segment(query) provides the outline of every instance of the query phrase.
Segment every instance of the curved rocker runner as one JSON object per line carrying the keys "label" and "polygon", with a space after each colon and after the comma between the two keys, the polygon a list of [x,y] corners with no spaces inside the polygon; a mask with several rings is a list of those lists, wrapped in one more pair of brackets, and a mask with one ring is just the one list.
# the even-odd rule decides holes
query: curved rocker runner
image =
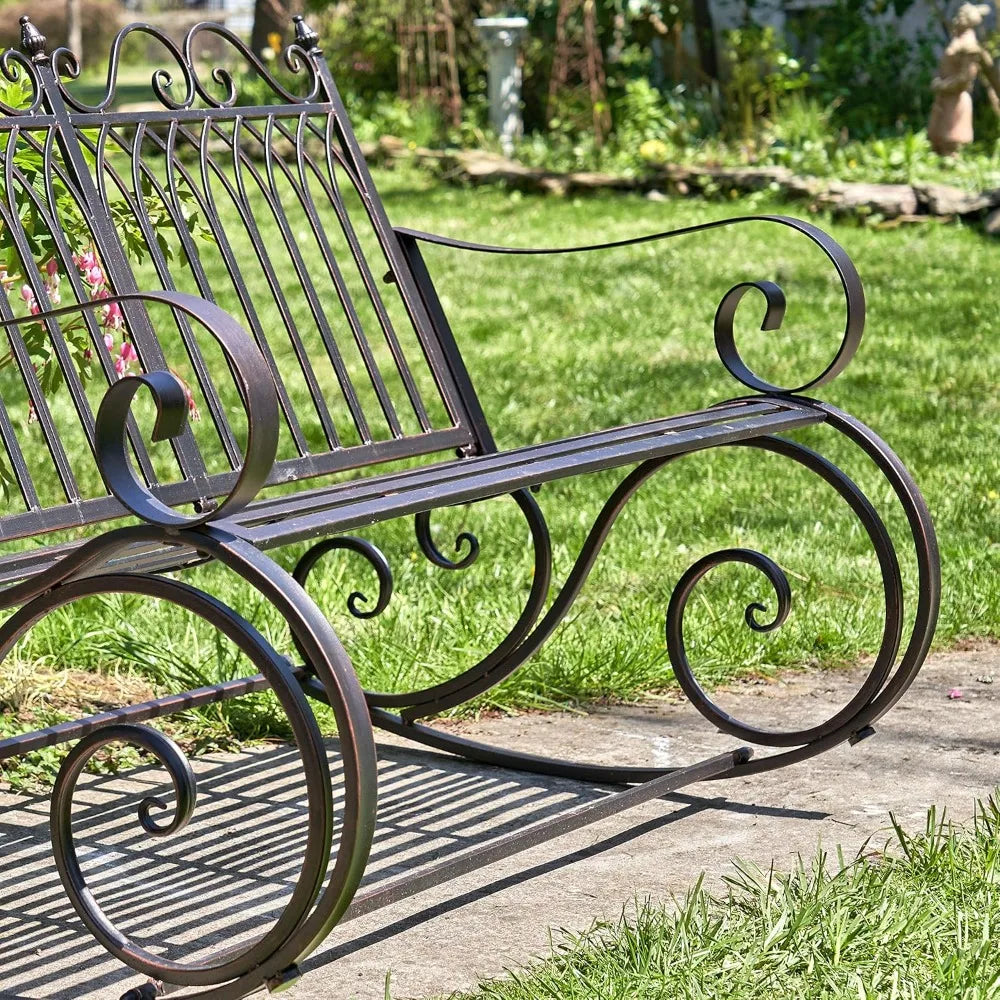
{"label": "curved rocker runner", "polygon": [[[301,963],[339,923],[688,783],[772,770],[866,736],[906,690],[927,654],[939,606],[939,567],[933,527],[915,482],[885,442],[856,419],[808,395],[841,373],[857,349],[864,326],[864,295],[854,265],[836,242],[809,223],[779,216],[736,218],[615,243],[539,251],[481,245],[390,226],[315,35],[299,17],[284,61],[301,86],[286,90],[237,37],[219,25],[198,23],[180,46],[148,24],[125,27],[111,49],[105,95],[92,105],[74,95],[77,58],[64,48],[48,52],[45,39],[24,16],[21,51],[0,56],[0,72],[26,94],[14,107],[0,101],[0,227],[23,282],[24,311],[0,294],[0,324],[11,346],[8,376],[17,381],[47,453],[24,455],[6,391],[0,402],[0,432],[11,496],[0,521],[0,539],[36,542],[7,556],[0,570],[2,605],[13,613],[0,629],[2,656],[48,613],[97,593],[136,594],[168,602],[203,620],[249,659],[259,673],[0,740],[0,760],[71,742],[52,796],[50,833],[62,883],[81,920],[106,949],[149,981],[125,994],[136,999],[165,992],[221,1000],[291,985]],[[867,678],[849,703],[825,721],[787,732],[762,728],[727,714],[700,684],[689,656],[684,617],[700,580],[721,565],[748,565],[772,593],[770,604],[747,601],[745,626],[761,634],[779,629],[792,608],[792,588],[784,570],[764,552],[733,547],[700,558],[682,575],[664,612],[664,640],[683,692],[711,726],[734,738],[730,752],[678,768],[620,767],[587,760],[557,760],[461,738],[421,722],[496,686],[539,650],[572,608],[616,520],[640,487],[684,457],[713,448],[756,449],[807,471],[856,517],[875,554],[884,593],[884,634]],[[427,244],[467,253],[552,255],[604,250],[751,223],[784,227],[825,254],[843,289],[845,317],[840,347],[823,370],[792,387],[773,384],[746,364],[733,329],[737,311],[762,298],[765,332],[782,325],[786,296],[772,280],[742,282],[725,293],[714,319],[715,347],[726,371],[751,394],[685,413],[508,451],[498,449],[421,254]],[[173,802],[143,798],[134,818],[145,837],[180,837],[197,810],[197,774],[179,747],[148,722],[172,713],[271,689],[288,718],[304,774],[308,819],[303,859],[293,888],[267,932],[245,945],[184,959],[131,940],[102,908],[78,857],[71,817],[78,781],[92,755],[111,742],[132,745],[156,759],[173,782]],[[351,591],[346,608],[360,620],[382,614],[394,595],[392,564],[358,529],[395,517],[411,517],[419,551],[443,572],[462,572],[486,552],[468,530],[447,546],[436,536],[434,509],[510,496],[527,526],[534,561],[521,613],[498,646],[437,684],[402,692],[363,691],[338,636],[306,591],[330,559],[366,559],[377,587]],[[359,892],[375,828],[377,769],[373,725],[434,748],[495,765],[629,787]],[[626,470],[595,521],[566,578],[553,593],[552,541],[533,489],[553,480],[608,469]],[[831,429],[878,469],[908,522],[917,602],[904,610],[904,578],[894,542],[874,505],[840,467],[786,434],[819,424]],[[244,580],[281,613],[298,655],[292,662],[233,608],[170,574],[210,560]],[[162,47],[163,61],[150,80],[160,111],[114,111],[122,47],[134,36]],[[239,78],[223,69],[203,71],[203,42],[229,50],[272,94],[265,106],[242,105]],[[336,718],[342,774],[336,808],[326,749],[309,700],[329,704]],[[149,447],[132,408],[140,389],[156,406]],[[308,542],[290,574],[265,551]],[[69,401],[52,405],[53,384]],[[757,758],[744,743],[771,749]]]}

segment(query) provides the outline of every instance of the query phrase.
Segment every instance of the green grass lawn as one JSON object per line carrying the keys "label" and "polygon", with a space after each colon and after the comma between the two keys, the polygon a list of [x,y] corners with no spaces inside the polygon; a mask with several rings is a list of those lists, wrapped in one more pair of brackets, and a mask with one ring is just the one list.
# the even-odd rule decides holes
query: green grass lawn
{"label": "green grass lawn", "polygon": [[[789,297],[782,330],[763,335],[757,304],[748,298],[738,315],[740,344],[759,371],[779,382],[821,370],[832,355],[843,328],[843,303],[836,277],[822,254],[796,234],[761,223],[586,257],[500,258],[429,249],[427,258],[500,445],[513,446],[694,408],[741,393],[714,355],[711,321],[720,298],[737,281],[778,279]],[[677,577],[700,555],[729,545],[759,548],[784,566],[793,587],[793,613],[782,628],[764,637],[745,628],[742,611],[751,601],[774,602],[767,581],[746,567],[719,568],[702,585],[688,612],[691,658],[708,683],[800,664],[840,665],[876,650],[883,625],[877,563],[857,523],[830,490],[780,458],[725,449],[685,458],[655,477],[626,509],[567,624],[526,668],[475,703],[473,709],[548,706],[602,697],[632,698],[674,686],[662,633],[666,606]],[[1000,619],[1000,460],[997,448],[1000,296],[997,245],[960,226],[929,225],[886,232],[829,224],[859,267],[870,305],[866,337],[852,366],[820,394],[869,423],[896,448],[926,493],[943,546],[944,598],[937,645],[998,634]],[[360,623],[346,613],[345,599],[355,589],[374,593],[373,573],[347,552],[328,560],[309,588],[337,625],[366,687],[404,689],[448,677],[497,643],[520,611],[532,567],[525,529],[512,502],[501,499],[434,515],[437,544],[447,552],[459,531],[474,531],[483,546],[477,563],[464,572],[442,572],[419,556],[409,519],[364,532],[384,549],[396,572],[396,597],[381,618]],[[653,203],[628,195],[578,201],[525,197],[495,189],[466,190],[436,185],[423,175],[403,171],[376,175],[392,221],[474,239],[523,245],[554,245],[622,238],[710,219],[780,208],[759,200],[723,204],[693,200]],[[73,667],[110,673],[139,671],[158,686],[197,685],[244,669],[200,626],[145,600],[108,596],[60,612],[43,621],[23,642],[17,655],[34,669]],[[564,577],[587,530],[621,474],[606,473],[548,485],[538,494],[555,542],[557,582]],[[291,651],[284,624],[265,603],[220,568],[203,568],[188,577],[246,614],[282,649]],[[866,488],[898,536],[903,522],[874,471],[830,431],[813,429],[798,436],[838,462]],[[244,736],[274,730],[273,716],[216,707],[222,722]],[[906,580],[913,584],[913,562],[902,538]],[[0,683],[0,704],[24,697]],[[290,567],[302,546],[275,555]]]}
{"label": "green grass lawn", "polygon": [[986,802],[970,828],[955,828],[929,813],[926,830],[914,835],[897,828],[894,842],[886,849],[874,840],[852,860],[820,853],[811,863],[784,874],[737,862],[728,880],[729,894],[718,899],[700,883],[683,899],[670,906],[642,902],[615,923],[597,925],[583,935],[565,937],[549,959],[484,985],[459,1000],[615,1000],[769,996],[814,1000],[983,1000],[1000,996],[1000,974],[995,939],[1000,913],[1000,801]]}

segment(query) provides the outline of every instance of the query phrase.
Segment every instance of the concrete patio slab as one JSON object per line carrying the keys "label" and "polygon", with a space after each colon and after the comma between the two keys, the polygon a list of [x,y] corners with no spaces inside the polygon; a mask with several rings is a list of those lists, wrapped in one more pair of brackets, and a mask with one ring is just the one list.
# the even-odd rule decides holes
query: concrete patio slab
{"label": "concrete patio slab", "polygon": [[[933,656],[904,700],[879,724],[877,737],[763,777],[695,786],[342,926],[304,966],[306,976],[290,995],[301,1000],[383,1000],[387,973],[393,1000],[448,994],[546,951],[552,929],[582,930],[596,917],[614,917],[637,896],[663,898],[686,891],[702,870],[717,887],[734,856],[785,867],[821,843],[856,850],[868,837],[885,840],[890,810],[910,827],[920,826],[930,803],[945,807],[955,819],[965,819],[1000,780],[1000,648],[990,647]],[[280,745],[198,759],[199,804],[190,826],[175,837],[152,841],[139,829],[135,812],[140,797],[165,791],[164,773],[148,768],[121,777],[86,778],[75,813],[78,848],[98,897],[112,918],[137,939],[180,957],[253,939],[291,893],[304,838],[305,796],[294,749]],[[539,817],[607,794],[604,788],[481,767],[405,748],[390,740],[382,742],[380,822],[368,885],[510,831]],[[0,794],[0,1000],[112,1000],[143,980],[108,957],[86,934],[63,895],[48,847],[48,802]],[[524,749],[590,759],[671,765],[731,748],[734,741],[713,731],[688,705],[665,703],[602,708],[590,714],[528,715],[463,725],[462,733]],[[724,707],[761,724],[800,725],[804,716],[818,719],[845,702],[860,680],[858,670],[789,674],[778,682],[738,685],[720,697]]]}

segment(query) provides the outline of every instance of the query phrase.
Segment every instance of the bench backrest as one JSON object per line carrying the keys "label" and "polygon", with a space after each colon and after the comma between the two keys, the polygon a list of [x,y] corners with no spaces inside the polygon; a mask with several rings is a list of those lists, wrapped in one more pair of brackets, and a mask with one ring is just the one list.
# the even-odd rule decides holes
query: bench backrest
{"label": "bench backrest", "polygon": [[[4,53],[4,74],[25,84],[23,100],[0,103],[0,256],[7,294],[0,294],[1,317],[138,290],[179,289],[215,301],[238,319],[259,344],[279,390],[283,435],[270,483],[283,484],[378,463],[477,447],[466,389],[458,390],[451,366],[454,344],[434,328],[378,196],[314,33],[296,18],[297,41],[286,51],[287,78],[258,61],[239,37],[209,22],[193,27],[181,46],[146,24],[124,28],[112,47],[106,93],[86,104],[72,81],[79,70],[67,49],[46,53],[44,38],[23,18],[22,53]],[[130,434],[137,469],[167,503],[204,505],[230,488],[241,459],[241,411],[223,360],[184,316],[158,315],[136,302],[86,311],[82,317],[6,329],[10,350],[0,367],[0,437],[7,459],[0,539],[100,522],[124,513],[99,480],[93,460],[95,405],[120,372],[171,367],[189,383],[198,417],[163,455],[149,450],[135,426]],[[153,72],[148,107],[116,110],[122,49],[143,39],[164,61]],[[243,71],[205,68],[199,55],[207,42],[224,49]],[[242,104],[251,88],[254,106]]]}

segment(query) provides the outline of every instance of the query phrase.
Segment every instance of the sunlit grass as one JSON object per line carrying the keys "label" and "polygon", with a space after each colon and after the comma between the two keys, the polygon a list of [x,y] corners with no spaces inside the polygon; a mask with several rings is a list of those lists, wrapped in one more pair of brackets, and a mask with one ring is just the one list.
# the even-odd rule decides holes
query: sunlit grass
{"label": "sunlit grass", "polygon": [[638,998],[794,997],[803,1000],[924,1000],[928,998],[982,1000],[1000,996],[1000,967],[995,938],[1000,921],[1000,801],[996,797],[981,806],[971,827],[957,829],[930,810],[925,830],[913,835],[894,825],[894,841],[885,847],[873,840],[854,858],[824,853],[786,873],[736,861],[727,878],[728,894],[720,897],[709,892],[700,880],[685,898],[670,906],[643,900],[614,923],[599,923],[582,935],[565,935],[549,959],[482,986],[460,1000],[632,1000]]}
{"label": "sunlit grass", "polygon": [[[700,407],[742,392],[713,354],[712,317],[723,292],[738,281],[772,279],[784,285],[790,306],[783,330],[762,335],[757,302],[741,306],[739,337],[750,361],[775,380],[800,380],[826,365],[843,330],[843,302],[836,276],[821,253],[792,232],[759,222],[658,245],[584,256],[502,259],[428,249],[427,258],[484,406],[502,448]],[[841,665],[878,648],[884,614],[878,566],[860,526],[830,489],[784,459],[733,448],[687,457],[659,473],[626,508],[568,622],[525,668],[471,705],[471,709],[541,707],[600,697],[631,698],[674,685],[662,635],[665,610],[678,575],[703,553],[730,546],[758,547],[787,569],[793,590],[793,612],[782,629],[763,637],[745,628],[742,611],[751,601],[773,602],[766,580],[746,567],[716,570],[689,608],[689,647],[700,676],[709,684],[801,664]],[[880,232],[829,222],[828,227],[854,258],[866,285],[870,320],[860,352],[845,374],[818,393],[869,423],[897,449],[926,494],[940,534],[945,580],[938,646],[969,636],[997,636],[1000,619],[1000,460],[997,445],[1000,358],[997,248],[974,231],[937,225]],[[336,625],[365,685],[379,690],[415,688],[451,676],[498,643],[518,615],[530,584],[531,560],[527,531],[513,503],[503,499],[435,513],[434,535],[445,552],[460,531],[474,531],[483,546],[477,564],[462,573],[436,570],[418,552],[409,518],[363,532],[383,548],[396,572],[396,597],[381,618],[360,623],[346,614],[345,599],[356,588],[374,597],[375,575],[357,556],[342,552],[325,557],[309,588]],[[763,202],[722,204],[690,200],[653,203],[627,195],[572,201],[436,186],[421,175],[404,172],[377,175],[392,221],[490,242],[545,246],[620,238],[773,207]],[[153,602],[108,597],[45,619],[21,644],[20,659],[56,667],[138,670],[168,688],[215,680],[242,668],[208,630]],[[564,578],[592,521],[621,474],[603,473],[546,485],[538,495],[554,540],[557,583]],[[821,427],[796,435],[840,463],[869,492],[899,541],[912,614],[914,567],[902,520],[883,482],[849,445]],[[284,624],[272,608],[226,570],[206,566],[186,576],[245,614],[282,650],[294,655]],[[304,549],[297,545],[273,556],[290,568]]]}

